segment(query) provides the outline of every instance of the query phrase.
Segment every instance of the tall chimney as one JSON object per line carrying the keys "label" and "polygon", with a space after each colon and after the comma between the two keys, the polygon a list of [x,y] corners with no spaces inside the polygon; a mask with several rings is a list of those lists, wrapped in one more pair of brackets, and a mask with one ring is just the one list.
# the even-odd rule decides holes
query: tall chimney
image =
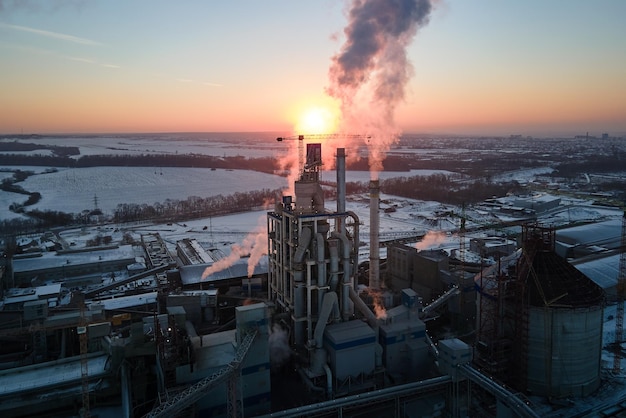
{"label": "tall chimney", "polygon": [[379,180],[371,180],[369,185],[370,191],[370,255],[369,278],[369,286],[370,290],[380,290],[379,255]]}
{"label": "tall chimney", "polygon": [[[337,189],[337,213],[344,213],[346,210],[346,162],[345,148],[338,148],[337,151],[336,161]],[[337,218],[337,230],[340,232],[344,232],[343,218]]]}

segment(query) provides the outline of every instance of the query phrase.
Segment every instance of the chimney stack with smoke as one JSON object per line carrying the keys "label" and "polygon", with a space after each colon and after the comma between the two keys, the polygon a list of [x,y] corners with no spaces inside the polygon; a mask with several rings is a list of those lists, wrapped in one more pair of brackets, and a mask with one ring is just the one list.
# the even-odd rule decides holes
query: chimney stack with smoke
{"label": "chimney stack with smoke", "polygon": [[370,255],[369,278],[369,286],[370,290],[380,290],[379,253],[379,180],[371,180],[369,184],[370,194]]}

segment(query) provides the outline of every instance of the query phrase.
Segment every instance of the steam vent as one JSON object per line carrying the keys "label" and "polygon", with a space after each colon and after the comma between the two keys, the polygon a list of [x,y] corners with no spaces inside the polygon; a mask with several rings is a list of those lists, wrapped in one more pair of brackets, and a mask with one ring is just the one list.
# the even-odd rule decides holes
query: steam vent
{"label": "steam vent", "polygon": [[588,396],[600,386],[601,355],[604,296],[603,290],[587,277],[554,252],[554,229],[528,225],[522,231],[523,248],[515,257],[476,278],[479,296],[478,334],[475,363],[482,369],[528,394],[551,397]]}

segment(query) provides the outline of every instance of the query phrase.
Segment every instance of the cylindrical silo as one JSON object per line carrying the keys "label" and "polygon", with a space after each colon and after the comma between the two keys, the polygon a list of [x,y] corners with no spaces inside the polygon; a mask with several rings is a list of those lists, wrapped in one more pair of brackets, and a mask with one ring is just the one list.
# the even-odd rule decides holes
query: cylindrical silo
{"label": "cylindrical silo", "polygon": [[523,338],[518,343],[521,348],[520,364],[525,368],[519,376],[525,376],[525,389],[530,394],[555,398],[591,395],[601,384],[601,356],[603,341],[603,331],[604,292],[599,286],[554,252],[553,230],[549,229],[529,231],[529,245],[523,249],[529,253],[518,265],[518,273],[524,274],[519,278],[526,281],[524,299],[528,303],[518,314],[522,320],[518,334]]}
{"label": "cylindrical silo", "polygon": [[587,396],[596,390],[601,383],[600,374],[601,365],[603,310],[602,305],[594,305],[584,308],[558,308],[529,306],[528,348],[527,355],[527,389],[529,393],[551,397]]}

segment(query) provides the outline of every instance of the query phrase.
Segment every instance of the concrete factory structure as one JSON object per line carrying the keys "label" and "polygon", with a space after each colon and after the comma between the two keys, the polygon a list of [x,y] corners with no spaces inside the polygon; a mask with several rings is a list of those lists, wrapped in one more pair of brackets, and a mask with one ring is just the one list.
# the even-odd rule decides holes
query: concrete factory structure
{"label": "concrete factory structure", "polygon": [[[457,262],[444,249],[422,250],[395,242],[380,243],[379,182],[369,182],[369,261],[359,263],[361,221],[356,213],[346,209],[346,154],[342,147],[336,150],[337,207],[327,209],[320,177],[323,166],[321,144],[308,144],[291,196],[283,196],[271,211],[263,214],[267,224],[267,256],[251,267],[248,254],[240,251],[228,264],[226,254],[214,247],[208,249],[195,239],[181,238],[172,252],[158,233],[142,233],[140,246],[107,249],[121,251],[116,269],[123,269],[124,275],[114,277],[106,270],[93,276],[89,286],[78,289],[76,277],[70,277],[71,289],[60,283],[7,291],[0,312],[0,389],[0,411],[9,417],[37,414],[85,416],[110,408],[123,417],[216,416],[445,416],[539,417],[555,410],[546,400],[583,398],[597,392],[602,383],[601,365],[605,291],[558,254],[580,254],[580,230],[564,231],[559,242],[553,229],[527,224],[522,229],[522,248],[514,251],[511,240],[477,237],[469,244],[484,256],[500,260],[483,269],[483,261],[471,263],[464,258],[465,235],[461,234]],[[27,273],[19,280],[26,283],[39,267],[24,267],[43,256],[13,261]],[[614,238],[587,242],[587,247],[616,251]],[[132,255],[140,247],[146,259],[142,269],[128,268],[139,260]],[[543,210],[552,210],[555,200],[545,200]],[[86,258],[102,250],[77,252]],[[608,232],[615,224],[598,225]],[[383,263],[378,249],[385,247]]]}
{"label": "concrete factory structure", "polygon": [[[345,154],[343,149],[337,149],[337,212],[325,211],[323,194],[319,183],[320,155],[319,144],[308,144],[306,162],[294,188],[296,197],[286,196],[268,216],[268,298],[276,307],[275,320],[287,334],[298,374],[310,391],[321,394],[322,403],[310,407],[324,410],[330,406],[323,400],[346,396],[345,411],[360,411],[363,403],[375,399],[374,395],[362,394],[358,400],[351,395],[366,390],[388,388],[383,403],[397,398],[413,382],[420,381],[419,385],[412,387],[410,400],[405,400],[396,414],[412,414],[411,409],[421,402],[423,397],[434,399],[441,397],[455,415],[465,415],[469,407],[469,392],[457,386],[459,382],[469,378],[503,401],[503,411],[514,409],[523,402],[503,387],[495,384],[471,367],[471,347],[460,340],[442,347],[446,355],[437,368],[440,351],[428,335],[424,320],[438,308],[461,297],[463,280],[439,271],[447,269],[446,258],[435,252],[414,256],[399,246],[394,247],[391,281],[404,287],[382,290],[378,260],[378,182],[370,181],[370,262],[368,286],[359,295],[356,289],[356,273],[359,236],[359,219],[355,214],[345,210]],[[429,296],[437,299],[423,307],[421,296],[410,287],[430,290]],[[306,412],[301,407],[281,412],[280,416],[298,416]],[[432,405],[418,413],[435,416],[442,411]],[[418,273],[424,263],[433,270],[422,278]],[[525,405],[524,416],[536,416]],[[398,298],[400,303],[387,302]],[[455,386],[454,395],[448,389]]]}

